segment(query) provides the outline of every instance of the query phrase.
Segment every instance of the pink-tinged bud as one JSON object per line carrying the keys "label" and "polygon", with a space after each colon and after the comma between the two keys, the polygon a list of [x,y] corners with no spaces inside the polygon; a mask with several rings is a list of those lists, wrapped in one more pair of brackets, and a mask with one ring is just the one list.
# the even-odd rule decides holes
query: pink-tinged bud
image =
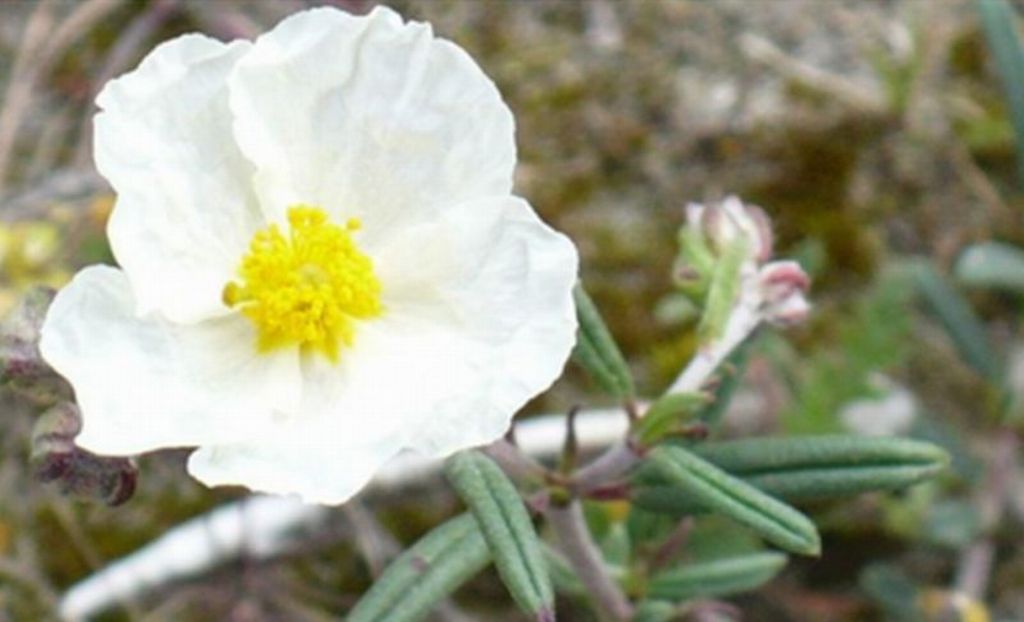
{"label": "pink-tinged bud", "polygon": [[773,236],[770,220],[762,209],[756,205],[746,204],[734,196],[729,196],[719,203],[706,206],[691,204],[687,206],[687,219],[690,227],[699,227],[709,245],[716,253],[720,253],[737,239],[746,238],[751,258],[758,263],[766,262],[772,256]]}
{"label": "pink-tinged bud", "polygon": [[759,252],[756,258],[759,263],[767,262],[772,257],[774,250],[774,235],[771,222],[765,211],[760,207],[755,205],[747,204],[746,207],[748,215],[754,227],[759,244],[758,245]]}
{"label": "pink-tinged bud", "polygon": [[69,402],[63,402],[49,409],[39,418],[33,431],[32,442],[32,461],[37,479],[43,482],[55,482],[63,493],[86,499],[98,499],[113,507],[125,503],[135,492],[138,472],[133,460],[127,458],[98,456],[75,446],[74,439],[81,430],[81,418],[77,407]]}
{"label": "pink-tinged bud", "polygon": [[796,261],[778,261],[766,265],[760,270],[759,283],[762,291],[763,309],[765,320],[774,324],[789,325],[801,322],[806,318],[810,310],[810,306],[805,296],[810,287],[810,279]]}
{"label": "pink-tinged bud", "polygon": [[786,299],[768,310],[765,317],[766,321],[779,326],[789,326],[799,324],[805,321],[809,314],[811,309],[810,303],[801,295],[796,295]]}
{"label": "pink-tinged bud", "polygon": [[782,260],[765,265],[761,271],[761,281],[763,286],[777,289],[784,292],[788,292],[795,289],[804,292],[808,291],[811,283],[809,277],[797,261],[789,260]]}

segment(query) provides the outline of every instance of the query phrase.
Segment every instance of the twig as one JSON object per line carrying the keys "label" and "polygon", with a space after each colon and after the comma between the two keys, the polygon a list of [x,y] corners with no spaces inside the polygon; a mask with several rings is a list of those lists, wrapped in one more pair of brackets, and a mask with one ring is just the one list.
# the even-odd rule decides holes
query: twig
{"label": "twig", "polygon": [[957,567],[956,587],[958,592],[968,595],[974,599],[979,599],[985,594],[994,559],[994,545],[991,539],[986,538],[971,544],[962,555]]}
{"label": "twig", "polygon": [[34,591],[39,601],[53,611],[57,609],[59,602],[59,597],[50,579],[39,571],[40,566],[39,553],[37,549],[37,543],[30,539],[28,534],[23,533],[17,536],[13,547],[13,553],[6,556],[0,556],[0,576],[6,575],[10,578],[22,583],[27,587]]}
{"label": "twig", "polygon": [[632,618],[632,606],[621,589],[609,575],[600,553],[591,538],[585,522],[580,502],[574,498],[565,506],[551,505],[546,514],[548,522],[560,541],[562,550],[583,584],[597,603],[599,615],[617,621],[626,621]]}
{"label": "twig", "polygon": [[37,61],[35,56],[42,41],[52,26],[54,4],[53,0],[42,0],[35,9],[26,24],[20,46],[11,71],[0,112],[0,195],[2,195],[17,132],[22,118],[30,103],[35,83]]}
{"label": "twig", "polygon": [[643,458],[637,447],[628,441],[619,441],[599,457],[577,472],[571,481],[570,489],[578,495],[583,495],[622,476],[635,466]]}
{"label": "twig", "polygon": [[975,160],[970,150],[957,135],[949,132],[946,138],[943,150],[948,156],[949,160],[954,167],[964,184],[997,220],[1008,223],[1014,222],[1016,218],[1016,213],[1004,199],[1000,191]]}
{"label": "twig", "polygon": [[57,29],[46,38],[46,44],[38,58],[38,62],[41,70],[46,71],[68,49],[79,39],[90,31],[94,25],[98,23],[123,4],[124,0],[87,0],[77,4],[65,20],[61,22]]}
{"label": "twig", "polygon": [[399,542],[392,534],[383,527],[372,513],[368,511],[363,503],[357,500],[345,504],[341,510],[352,526],[354,540],[368,566],[373,577],[378,577],[384,569],[389,560],[395,556],[401,549]]}
{"label": "twig", "polygon": [[608,0],[595,0],[585,4],[586,28],[585,32],[588,43],[594,48],[600,51],[614,52],[620,50],[624,41],[622,26],[619,18],[616,13],[617,7]]}
{"label": "twig", "polygon": [[954,584],[957,591],[976,599],[981,599],[987,589],[993,565],[995,548],[992,532],[998,525],[1004,513],[1017,467],[1016,457],[1019,447],[1019,441],[1015,432],[1009,429],[1004,429],[999,434],[991,451],[986,480],[975,499],[975,504],[979,511],[983,528],[986,534],[967,549],[959,560]]}
{"label": "twig", "polygon": [[0,215],[6,221],[42,217],[45,212],[54,202],[75,200],[94,195],[108,188],[107,183],[91,167],[81,169],[65,169],[59,170],[34,183],[24,192],[0,197]]}
{"label": "twig", "polygon": [[67,138],[73,124],[72,111],[78,108],[76,104],[69,104],[59,109],[46,122],[40,130],[35,140],[36,145],[23,171],[21,178],[25,180],[32,180],[45,177],[48,171],[52,170],[56,167]]}
{"label": "twig", "polygon": [[288,620],[295,622],[335,622],[336,618],[328,613],[289,595],[275,592],[271,592],[270,597],[275,608],[280,610],[286,615]]}
{"label": "twig", "polygon": [[747,57],[768,67],[788,79],[820,93],[828,95],[834,100],[852,108],[867,116],[879,116],[885,114],[888,108],[885,98],[878,88],[860,84],[841,76],[824,70],[809,64],[786,53],[769,40],[751,33],[745,33],[739,37],[739,47]]}
{"label": "twig", "polygon": [[0,557],[0,576],[7,580],[19,583],[34,591],[41,601],[55,607],[58,601],[58,596],[46,582],[35,572],[14,560],[7,557]]}
{"label": "twig", "polygon": [[682,519],[679,523],[668,536],[652,557],[650,565],[651,570],[658,570],[668,566],[686,543],[693,529],[694,523],[694,518],[689,516]]}
{"label": "twig", "polygon": [[536,481],[543,481],[547,470],[544,466],[522,451],[508,440],[503,438],[483,448],[484,452],[501,466],[502,470],[511,477],[521,482]]}
{"label": "twig", "polygon": [[82,557],[90,568],[94,570],[102,567],[103,561],[100,555],[78,523],[68,507],[67,499],[51,493],[49,507],[54,517],[67,536],[68,540]]}
{"label": "twig", "polygon": [[239,38],[254,39],[263,29],[260,24],[247,15],[233,8],[228,3],[221,3],[214,5],[210,3],[189,3],[187,7],[190,14],[204,30],[218,37],[228,39],[235,39]]}
{"label": "twig", "polygon": [[123,0],[87,0],[77,4],[67,18],[63,20],[54,32],[49,32],[51,28],[53,3],[49,0],[43,0],[30,19],[6,96],[3,109],[0,113],[0,195],[3,190],[21,121],[30,106],[34,89],[42,76],[48,72],[65,51],[97,23],[122,4]]}

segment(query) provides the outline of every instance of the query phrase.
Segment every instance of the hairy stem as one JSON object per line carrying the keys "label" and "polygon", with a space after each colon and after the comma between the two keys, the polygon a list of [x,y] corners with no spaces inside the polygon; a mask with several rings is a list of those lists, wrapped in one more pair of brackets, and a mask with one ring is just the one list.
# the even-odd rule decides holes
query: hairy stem
{"label": "hairy stem", "polygon": [[584,495],[588,492],[611,482],[621,477],[641,461],[642,456],[634,444],[627,440],[615,444],[604,453],[586,466],[579,470],[572,478],[571,489],[575,494]]}
{"label": "hairy stem", "polygon": [[566,506],[551,505],[546,514],[547,518],[561,545],[561,549],[583,583],[596,602],[599,613],[602,618],[622,622],[630,620],[633,612],[631,604],[621,589],[610,576],[598,549],[592,540],[584,519],[580,502],[574,499]]}
{"label": "hairy stem", "polygon": [[534,480],[539,482],[544,480],[547,470],[541,463],[527,454],[507,439],[503,438],[493,442],[483,448],[484,453],[497,463],[507,475],[520,482]]}

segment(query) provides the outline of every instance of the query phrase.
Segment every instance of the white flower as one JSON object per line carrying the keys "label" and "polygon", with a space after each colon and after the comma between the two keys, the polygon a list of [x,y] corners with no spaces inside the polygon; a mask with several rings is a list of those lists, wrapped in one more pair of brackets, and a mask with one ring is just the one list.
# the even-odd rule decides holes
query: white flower
{"label": "white flower", "polygon": [[558,377],[575,339],[571,289],[577,275],[577,254],[568,239],[547,227],[525,201],[510,194],[515,157],[513,118],[494,85],[462,49],[380,7],[364,18],[329,9],[314,9],[292,16],[255,41],[222,42],[191,34],[158,46],[133,72],[109,83],[97,99],[96,162],[118,194],[107,232],[120,268],[89,266],[56,296],[42,331],[42,355],[73,384],[84,419],[79,445],[100,454],[129,455],[169,447],[198,447],[189,460],[189,472],[208,485],[239,484],[270,493],[296,493],[309,502],[340,503],[360,489],[381,465],[404,448],[439,456],[493,440],[505,433],[514,412]]}
{"label": "white flower", "polygon": [[858,399],[845,404],[839,414],[839,419],[848,430],[865,436],[893,436],[908,433],[917,415],[917,402],[914,395],[909,390],[883,375],[877,375],[870,378],[871,387],[878,392],[877,396]]}

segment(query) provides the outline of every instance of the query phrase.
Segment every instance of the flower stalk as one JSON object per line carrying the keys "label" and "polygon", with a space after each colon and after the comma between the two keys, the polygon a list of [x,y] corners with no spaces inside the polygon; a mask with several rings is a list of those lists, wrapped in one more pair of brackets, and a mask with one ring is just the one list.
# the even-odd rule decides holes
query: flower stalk
{"label": "flower stalk", "polygon": [[600,553],[592,539],[585,522],[580,501],[573,499],[566,505],[551,505],[546,514],[547,520],[560,542],[562,551],[597,604],[599,613],[608,619],[618,622],[624,622],[630,620],[633,614],[633,608],[627,597],[608,572]]}

